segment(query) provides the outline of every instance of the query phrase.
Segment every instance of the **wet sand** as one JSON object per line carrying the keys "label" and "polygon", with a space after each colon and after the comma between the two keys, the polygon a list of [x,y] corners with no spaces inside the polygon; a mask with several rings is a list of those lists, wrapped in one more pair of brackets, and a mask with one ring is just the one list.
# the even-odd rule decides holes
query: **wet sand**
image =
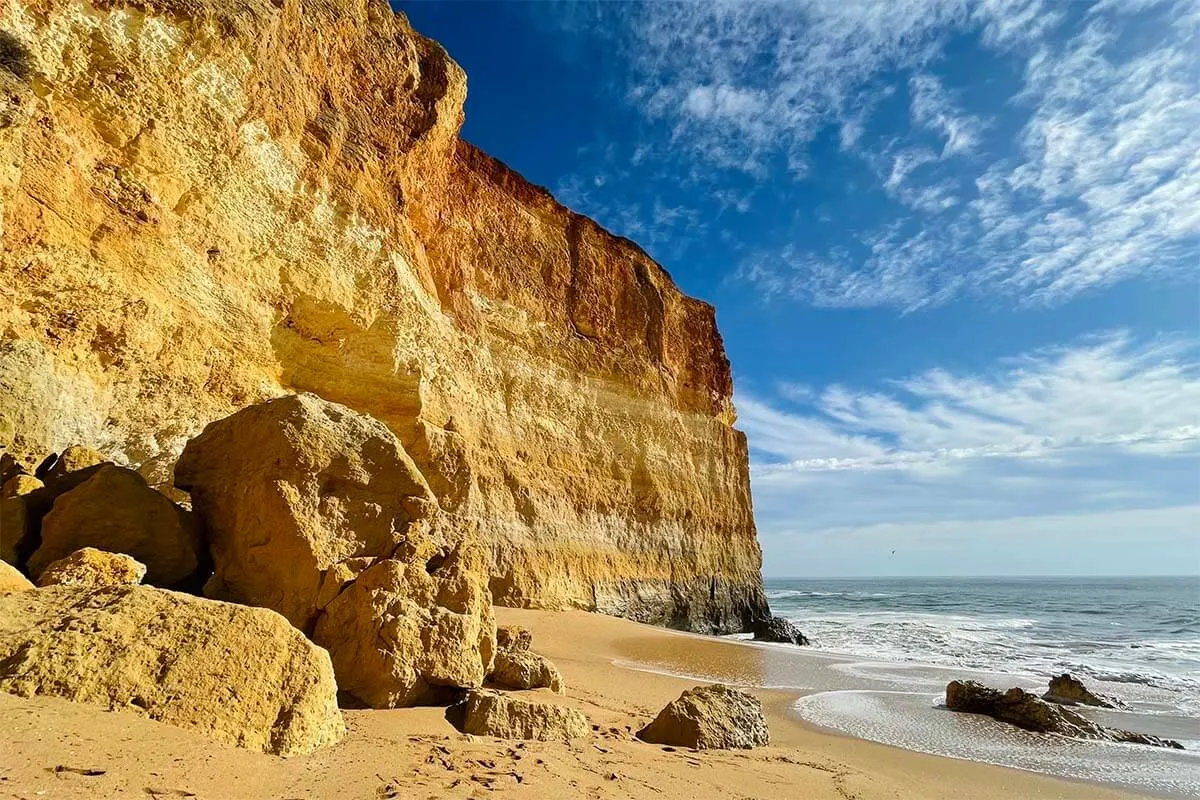
{"label": "wet sand", "polygon": [[592,739],[571,743],[522,743],[461,735],[445,720],[443,708],[345,712],[350,732],[341,743],[308,756],[283,759],[212,743],[201,735],[146,720],[130,712],[108,712],[49,698],[23,699],[0,694],[0,797],[34,798],[183,797],[214,798],[478,798],[498,795],[527,798],[808,798],[826,800],[1056,798],[1086,800],[1145,797],[1140,794],[1000,767],[923,754],[833,734],[801,723],[792,712],[797,690],[755,689],[767,710],[772,745],[747,752],[670,751],[637,741],[632,734],[669,701],[698,681],[624,668],[618,663],[657,658],[660,664],[690,665],[696,673],[752,677],[767,686],[780,671],[779,661],[769,649],[672,632],[593,614],[497,609],[500,622],[527,625],[534,633],[534,648],[553,659],[567,679],[569,703],[585,711],[597,731]]}

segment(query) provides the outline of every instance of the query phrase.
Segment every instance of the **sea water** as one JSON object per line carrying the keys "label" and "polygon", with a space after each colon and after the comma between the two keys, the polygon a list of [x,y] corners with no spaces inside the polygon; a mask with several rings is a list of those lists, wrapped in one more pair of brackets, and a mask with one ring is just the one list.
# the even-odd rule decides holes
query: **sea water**
{"label": "sea water", "polygon": [[[828,668],[845,676],[847,687],[809,693],[796,702],[796,713],[807,721],[852,735],[913,749],[1132,787],[1171,796],[1200,797],[1200,577],[1140,578],[996,578],[829,580],[768,580],[765,587],[773,611],[796,622],[811,640],[813,650],[849,658]],[[1121,700],[1124,710],[1086,712],[1100,723],[1181,740],[1189,752],[1171,752],[1141,746],[1078,742],[1031,734],[986,719],[948,713],[943,709],[945,683],[952,679],[975,679],[1001,689],[1017,686],[1041,693],[1051,676],[1070,671],[1095,691]]]}

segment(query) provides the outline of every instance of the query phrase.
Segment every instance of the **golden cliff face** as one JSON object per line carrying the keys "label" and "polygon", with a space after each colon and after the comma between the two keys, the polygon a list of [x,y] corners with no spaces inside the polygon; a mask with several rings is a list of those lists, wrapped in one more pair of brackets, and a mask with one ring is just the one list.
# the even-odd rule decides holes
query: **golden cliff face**
{"label": "golden cliff face", "polygon": [[635,245],[606,232],[458,137],[467,82],[459,66],[380,0],[3,0],[0,11],[0,445],[26,455],[86,442],[135,465],[168,463],[203,425],[250,403],[287,392],[310,391],[383,420],[399,435],[446,511],[479,528],[494,557],[493,593],[501,604],[586,608],[684,627],[730,631],[765,613],[743,435],[733,429],[730,370],[710,306],[682,295],[666,273]]}

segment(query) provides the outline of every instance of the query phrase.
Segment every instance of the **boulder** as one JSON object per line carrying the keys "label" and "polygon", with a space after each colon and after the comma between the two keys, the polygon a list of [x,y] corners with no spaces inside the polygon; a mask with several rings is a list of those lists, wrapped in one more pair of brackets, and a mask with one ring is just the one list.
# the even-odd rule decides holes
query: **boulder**
{"label": "boulder", "polygon": [[528,650],[502,649],[498,647],[490,680],[496,684],[507,688],[518,689],[551,688],[555,693],[565,693],[565,684],[561,675],[553,663],[543,656]]}
{"label": "boulder", "polygon": [[1178,742],[1149,735],[1102,726],[1073,711],[1047,702],[1017,687],[1003,692],[972,681],[952,681],[946,687],[946,705],[949,710],[985,715],[1030,731],[1042,733],[1053,733],[1075,738],[1120,742],[1183,749]]}
{"label": "boulder", "polygon": [[313,640],[330,651],[340,687],[375,709],[445,702],[460,688],[481,687],[493,659],[495,627],[487,585],[485,555],[475,540],[464,540],[448,552],[440,548],[438,536],[424,523],[410,528],[409,539],[393,558],[380,559],[352,580],[323,608],[313,631]]}
{"label": "boulder", "polygon": [[28,471],[24,463],[8,452],[5,452],[0,455],[0,484],[6,483],[12,478],[24,474],[28,474]]}
{"label": "boulder", "polygon": [[26,495],[44,487],[44,483],[36,477],[27,474],[19,473],[6,480],[0,488],[0,499],[14,498]]}
{"label": "boulder", "polygon": [[40,544],[42,522],[58,497],[82,484],[108,463],[97,451],[80,446],[66,448],[62,455],[54,454],[46,457],[36,469],[37,477],[28,475],[21,463],[14,460],[8,471],[9,477],[5,487],[0,489],[0,529],[5,533],[0,538],[0,558],[19,567],[26,567],[29,560]]}
{"label": "boulder", "polygon": [[752,626],[753,640],[800,645],[808,645],[809,641],[803,633],[790,621],[785,618],[777,616],[772,616],[755,622]]}
{"label": "boulder", "polygon": [[85,446],[76,445],[67,448],[60,454],[53,454],[47,457],[38,467],[35,474],[46,483],[50,483],[72,473],[105,463],[110,463],[108,458],[98,451]]}
{"label": "boulder", "polygon": [[328,655],[272,611],[228,604],[143,586],[127,586],[92,589],[58,586],[0,597],[0,690],[23,696],[50,695],[115,710],[126,709],[169,724],[195,729],[218,741],[280,755],[300,754],[337,741],[345,731],[336,700],[337,689]]}
{"label": "boulder", "polygon": [[44,569],[38,579],[38,587],[60,586],[100,587],[135,585],[140,584],[147,572],[147,567],[128,555],[108,552],[89,547],[79,550],[64,559],[53,562]]}
{"label": "boulder", "polygon": [[325,573],[351,558],[388,558],[405,539],[411,524],[437,511],[436,500],[419,471],[390,430],[380,421],[307,393],[259,403],[208,425],[200,435],[188,442],[174,469],[176,487],[190,493],[193,507],[208,531],[215,574],[206,593],[241,603],[275,609],[304,631],[311,631],[318,615]]}
{"label": "boulder", "polygon": [[194,509],[208,528],[215,571],[205,590],[207,595],[274,609],[330,651],[340,687],[371,707],[384,708],[442,701],[461,688],[479,687],[492,665],[495,637],[486,559],[473,528],[441,511],[420,473],[394,435],[381,422],[307,393],[255,405],[210,425],[186,446],[174,469],[177,486],[190,492]]}
{"label": "boulder", "polygon": [[769,733],[760,701],[755,697],[721,684],[687,690],[677,699],[668,704],[651,723],[637,733],[638,738],[647,742],[698,749],[746,749],[769,744]]}
{"label": "boulder", "polygon": [[496,645],[497,651],[524,651],[530,648],[532,641],[532,634],[528,629],[517,625],[509,625],[507,626],[498,626],[496,634]]}
{"label": "boulder", "polygon": [[146,582],[154,585],[168,587],[184,586],[194,579],[202,561],[202,543],[200,533],[191,515],[148,486],[143,478],[133,470],[106,464],[95,468],[78,486],[59,495],[41,522],[40,545],[29,559],[28,571],[37,578],[50,563],[64,558],[84,547],[93,547],[112,553],[123,553],[131,556],[147,566]]}
{"label": "boulder", "polygon": [[579,710],[555,704],[515,698],[497,691],[485,689],[477,689],[469,691],[462,713],[461,729],[468,734],[501,738],[546,741],[565,741],[589,737],[590,727],[586,716]]}
{"label": "boulder", "polygon": [[1116,707],[1113,703],[1092,693],[1083,683],[1068,673],[1064,673],[1051,679],[1048,691],[1042,696],[1044,700],[1063,705],[1086,705],[1112,709]]}
{"label": "boulder", "polygon": [[33,583],[15,567],[5,561],[0,561],[0,595],[6,595],[35,588]]}

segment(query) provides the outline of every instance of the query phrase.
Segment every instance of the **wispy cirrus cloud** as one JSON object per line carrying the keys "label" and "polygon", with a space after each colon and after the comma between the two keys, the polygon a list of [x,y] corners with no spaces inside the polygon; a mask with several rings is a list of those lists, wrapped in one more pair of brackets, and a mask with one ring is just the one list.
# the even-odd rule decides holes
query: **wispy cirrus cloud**
{"label": "wispy cirrus cloud", "polygon": [[[585,181],[601,173],[609,178],[604,190],[582,195],[565,179],[558,191],[624,234],[665,242],[685,238],[690,232],[654,216],[654,203],[628,193],[652,190],[704,220],[730,207],[742,212],[797,202],[801,185],[835,166],[812,158],[818,138],[831,130],[846,159],[859,159],[874,172],[874,185],[846,185],[859,206],[880,198],[876,223],[846,229],[831,241],[816,241],[804,227],[722,233],[738,246],[732,276],[769,296],[829,307],[890,307],[912,312],[965,297],[1023,306],[1060,304],[1086,292],[1130,280],[1181,280],[1196,275],[1200,254],[1200,38],[1200,3],[1190,0],[1061,4],[1030,0],[904,0],[892,3],[809,0],[718,0],[704,3],[653,3],[602,7],[605,35],[610,39],[617,95],[644,121],[635,143],[595,148],[582,161]],[[1013,85],[949,67],[948,42],[969,43],[995,62]],[[708,201],[719,188],[724,201],[715,212]],[[904,107],[903,126],[895,117],[895,103]]]}
{"label": "wispy cirrus cloud", "polygon": [[[1017,304],[1058,304],[1089,290],[1132,279],[1194,279],[1200,272],[1200,64],[1194,55],[1200,47],[1200,13],[1196,4],[1162,2],[1153,18],[1126,28],[1131,5],[1099,5],[1079,21],[1076,32],[1060,39],[1028,43],[1035,48],[1024,60],[1023,86],[1008,104],[1026,115],[1013,153],[982,161],[975,173],[961,172],[971,190],[961,199],[962,183],[948,183],[942,173],[922,179],[921,166],[935,161],[928,148],[886,149],[872,157],[891,165],[880,171],[882,188],[914,212],[854,237],[855,254],[783,248],[752,253],[737,275],[767,292],[831,307],[891,306],[914,311],[961,295],[1007,297]],[[976,151],[983,125],[957,114],[934,77],[917,75],[910,79],[913,120],[937,129],[946,141],[941,157]],[[957,207],[954,214],[930,228],[925,217]]]}
{"label": "wispy cirrus cloud", "polygon": [[809,389],[802,395],[788,384],[779,393],[787,400],[804,399],[802,411],[783,411],[753,395],[738,396],[741,423],[755,451],[767,458],[759,462],[760,471],[820,471],[906,469],[949,465],[969,459],[1044,457],[1078,448],[1109,447],[1144,453],[1200,450],[1200,349],[1194,341],[1174,338],[1138,345],[1122,332],[1114,332],[1067,347],[1048,348],[1005,360],[988,374],[955,374],[939,368],[889,382],[890,391],[856,391],[835,383],[818,394]]}
{"label": "wispy cirrus cloud", "polygon": [[1173,337],[1139,343],[1120,331],[1059,347],[1040,350],[1008,359],[981,373],[959,373],[936,369],[889,381],[884,389],[862,391],[836,384],[819,389],[785,384],[768,393],[739,392],[739,424],[750,438],[756,516],[765,534],[891,524],[906,528],[943,521],[963,527],[971,521],[1197,505],[1200,495],[1200,344]]}

